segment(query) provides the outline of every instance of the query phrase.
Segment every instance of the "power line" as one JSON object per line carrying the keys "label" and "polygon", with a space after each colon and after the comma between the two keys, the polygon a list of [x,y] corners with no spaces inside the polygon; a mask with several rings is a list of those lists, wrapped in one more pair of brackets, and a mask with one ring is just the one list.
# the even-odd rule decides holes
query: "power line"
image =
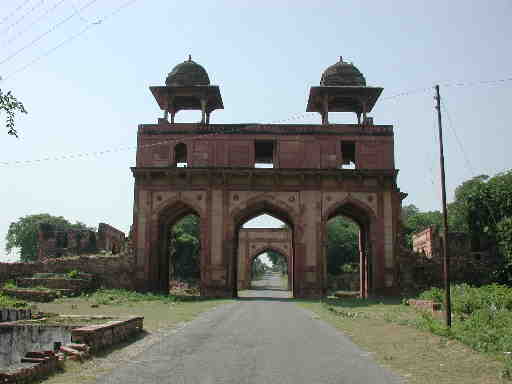
{"label": "power line", "polygon": [[37,9],[43,4],[45,0],[41,0],[35,5],[19,18],[14,22],[7,26],[7,27],[0,31],[0,35],[2,35],[6,33],[12,28],[19,24],[21,22],[29,15]]}
{"label": "power line", "polygon": [[[24,71],[28,68],[42,59],[48,56],[55,51],[65,45],[71,42],[92,28],[99,25],[118,14],[121,11],[134,3],[139,0],[130,0],[125,2],[118,7],[112,12],[95,21],[88,24],[81,30],[75,34],[70,36],[57,45],[42,54],[43,55],[38,56],[25,65],[12,72],[3,79],[6,80],[19,73]],[[92,0],[93,3],[98,0]],[[82,7],[79,11],[83,9]]]}
{"label": "power line", "polygon": [[3,18],[2,19],[0,22],[0,25],[4,24],[8,19],[12,17],[15,13],[24,7],[27,3],[31,1],[32,0],[26,0],[22,3],[15,9],[9,14]]}
{"label": "power line", "polygon": [[89,2],[78,10],[77,10],[67,17],[59,22],[43,33],[38,36],[29,43],[20,48],[7,57],[0,61],[0,65],[4,64],[38,42],[51,33],[56,30],[70,20],[75,16],[79,14],[79,12],[89,7],[98,1],[96,0],[90,0]]}
{"label": "power line", "polygon": [[[22,165],[26,165],[53,160],[54,161],[101,155],[108,153],[129,150],[133,150],[139,148],[144,148],[168,144],[182,139],[193,140],[203,137],[207,135],[229,133],[237,129],[238,128],[233,128],[230,130],[220,129],[216,131],[211,130],[203,134],[194,135],[194,136],[185,135],[181,137],[141,146],[132,146],[122,147],[100,151],[87,152],[75,154],[61,155],[31,160],[5,162],[0,162],[0,166]],[[295,114],[288,118],[280,120],[276,122],[282,122],[301,119],[305,117],[310,116],[313,112],[307,112],[305,113]],[[108,18],[113,16],[125,7],[133,3],[138,0],[130,0],[122,5],[107,16],[100,20],[100,22],[105,20]],[[418,92],[420,89],[406,92],[402,92],[389,97],[388,99],[408,96]],[[490,80],[486,81],[482,81],[466,84],[484,84],[502,82],[502,80]],[[91,27],[97,23],[91,23],[83,30],[77,34],[72,36],[71,39],[74,39]],[[54,50],[70,40],[68,39],[63,42],[52,49]],[[422,91],[430,88],[421,88]],[[29,63],[24,69],[33,63]],[[35,60],[38,60],[43,57],[40,57]],[[269,124],[278,124],[273,122]],[[263,126],[266,124],[258,124]]]}
{"label": "power line", "polygon": [[26,28],[21,30],[21,32],[12,37],[3,44],[4,46],[7,45],[11,44],[29,30],[31,29],[53,11],[66,1],[67,0],[60,0],[60,1],[56,3],[51,7],[47,9],[44,13],[37,18],[30,24]]}

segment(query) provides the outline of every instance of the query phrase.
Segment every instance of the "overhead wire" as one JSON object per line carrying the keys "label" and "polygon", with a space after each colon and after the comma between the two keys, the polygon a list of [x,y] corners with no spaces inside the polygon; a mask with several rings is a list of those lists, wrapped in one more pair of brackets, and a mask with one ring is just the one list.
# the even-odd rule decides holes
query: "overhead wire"
{"label": "overhead wire", "polygon": [[21,22],[29,15],[40,7],[42,6],[45,1],[46,0],[39,0],[39,2],[31,8],[14,22],[9,25],[5,28],[1,30],[0,31],[0,35],[2,35],[9,32],[13,27],[15,27]]}
{"label": "overhead wire", "polygon": [[3,46],[9,45],[11,44],[23,35],[28,31],[30,30],[42,20],[46,18],[49,15],[56,9],[66,1],[67,0],[61,0],[55,3],[42,14],[37,18],[34,20],[25,28],[12,37],[5,41],[4,40]]}
{"label": "overhead wire", "polygon": [[32,40],[27,44],[18,49],[0,61],[0,66],[11,60],[27,49],[38,43],[40,41],[45,37],[56,30],[77,15],[83,10],[86,9],[98,1],[99,0],[90,0],[90,1],[80,8],[81,9],[76,10],[70,15],[60,21],[41,34]]}
{"label": "overhead wire", "polygon": [[[216,131],[210,130],[202,134],[192,135],[184,135],[179,138],[175,138],[145,145],[137,146],[127,146],[99,151],[85,152],[76,154],[72,154],[53,156],[38,159],[28,160],[6,161],[0,161],[0,166],[25,165],[53,160],[54,161],[70,159],[80,157],[95,156],[102,155],[107,153],[116,152],[127,150],[142,149],[155,146],[168,144],[182,139],[193,140],[199,139],[207,135],[229,133],[239,129],[237,128],[232,128],[231,130],[225,129],[219,129]],[[310,115],[312,113],[308,112],[294,115],[286,119],[278,120],[278,122],[296,120]],[[419,89],[411,91],[402,92],[389,97],[387,99],[391,99],[408,96],[419,92]],[[130,0],[125,3],[114,11],[108,17],[112,16],[118,12],[123,8],[138,0]],[[489,81],[484,81],[476,82],[479,84],[486,84],[490,83],[501,82],[501,80],[493,80]],[[253,124],[256,126],[265,126],[266,124]],[[425,90],[431,88],[421,88],[422,93]],[[95,23],[92,23],[87,26],[93,25]],[[273,122],[268,124],[277,124]],[[106,17],[101,20],[106,20]]]}
{"label": "overhead wire", "polygon": [[[2,80],[6,80],[11,78],[17,74],[24,71],[42,59],[48,56],[55,51],[65,45],[71,42],[85,33],[89,30],[96,26],[100,25],[107,20],[115,16],[124,9],[133,4],[139,0],[128,0],[115,9],[110,13],[88,24],[82,29],[76,33],[68,37],[57,45],[46,51],[42,54],[36,57],[31,61],[5,76]],[[78,10],[78,11],[83,10],[84,6]],[[91,2],[95,2],[98,0],[91,0]]]}
{"label": "overhead wire", "polygon": [[6,16],[1,19],[3,20],[0,20],[0,25],[4,24],[7,20],[13,16],[15,16],[13,15],[25,6],[25,5],[31,1],[32,0],[25,0],[16,8],[9,14]]}

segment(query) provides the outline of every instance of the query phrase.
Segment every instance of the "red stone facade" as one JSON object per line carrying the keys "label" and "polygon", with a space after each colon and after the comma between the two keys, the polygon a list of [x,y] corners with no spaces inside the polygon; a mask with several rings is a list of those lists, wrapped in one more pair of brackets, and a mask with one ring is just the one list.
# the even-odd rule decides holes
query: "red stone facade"
{"label": "red stone facade", "polygon": [[[245,222],[264,213],[282,220],[290,228],[293,250],[291,255],[293,296],[298,297],[322,297],[327,291],[326,256],[327,221],[340,214],[351,219],[360,225],[360,295],[366,297],[370,294],[393,294],[398,292],[398,275],[397,256],[402,194],[396,184],[397,173],[394,158],[394,134],[392,125],[376,125],[367,116],[383,88],[366,87],[366,81],[353,65],[342,60],[324,72],[321,86],[312,88],[307,109],[321,113],[323,124],[210,124],[210,112],[223,107],[218,87],[209,86],[209,80],[200,66],[190,61],[175,68],[168,78],[166,86],[150,88],[165,116],[155,124],[142,124],[138,126],[136,166],[131,169],[135,180],[134,203],[133,242],[136,254],[136,277],[138,289],[168,292],[169,250],[169,228],[186,215],[195,214],[200,218],[201,248],[201,294],[205,296],[232,297],[237,296],[240,230]],[[201,109],[203,118],[198,124],[174,123],[174,114],[181,109]],[[358,117],[358,124],[328,124],[328,112],[355,112]],[[194,66],[187,83],[175,82],[173,75]]]}
{"label": "red stone facade", "polygon": [[291,290],[292,275],[293,271],[292,258],[293,251],[291,231],[285,228],[242,228],[239,232],[238,255],[238,261],[239,263],[237,276],[239,289],[249,289],[251,281],[251,269],[254,259],[263,253],[270,251],[276,252],[283,256],[287,261],[288,265],[288,271],[292,271],[288,275],[289,280],[288,287]]}

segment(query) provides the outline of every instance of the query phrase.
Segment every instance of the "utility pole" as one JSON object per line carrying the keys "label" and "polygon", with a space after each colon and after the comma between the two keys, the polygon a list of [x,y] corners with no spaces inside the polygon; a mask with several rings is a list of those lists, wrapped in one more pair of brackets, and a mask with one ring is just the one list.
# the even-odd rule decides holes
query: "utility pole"
{"label": "utility pole", "polygon": [[440,98],[439,85],[435,86],[436,94],[435,99],[438,119],[439,137],[440,157],[441,179],[443,214],[444,236],[442,240],[444,275],[445,299],[445,319],[447,328],[451,328],[451,306],[450,283],[449,263],[448,240],[448,227],[447,210],[446,197],[445,174],[443,141]]}

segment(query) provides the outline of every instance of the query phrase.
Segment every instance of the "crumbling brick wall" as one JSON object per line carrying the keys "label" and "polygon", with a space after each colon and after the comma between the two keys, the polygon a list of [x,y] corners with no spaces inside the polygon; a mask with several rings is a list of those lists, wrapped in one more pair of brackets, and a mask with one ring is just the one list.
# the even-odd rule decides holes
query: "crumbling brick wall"
{"label": "crumbling brick wall", "polygon": [[122,252],[124,250],[126,242],[126,238],[125,233],[121,231],[108,224],[104,223],[99,223],[98,227],[97,240],[97,245],[100,250],[105,250],[115,254]]}
{"label": "crumbling brick wall", "polygon": [[96,253],[101,250],[105,250],[114,254],[121,252],[125,249],[125,236],[123,232],[105,223],[100,223],[98,227],[98,233],[90,230],[66,229],[64,230],[54,225],[45,223],[40,225],[38,235],[38,258],[41,260],[71,256]]}
{"label": "crumbling brick wall", "polygon": [[135,273],[133,252],[129,248],[128,250],[115,256],[94,255],[84,256],[78,256],[25,263],[0,263],[0,285],[7,280],[15,280],[22,277],[29,277],[36,273],[66,273],[72,270],[76,270],[92,274],[97,280],[96,282],[98,286],[103,286],[107,288],[117,288],[132,289],[135,287],[134,282]]}
{"label": "crumbling brick wall", "polygon": [[[403,295],[412,295],[432,287],[443,287],[443,258],[441,252],[435,252],[431,258],[425,257],[425,254],[416,252],[406,248],[401,248],[399,255],[399,262],[400,268],[399,272],[400,288]],[[492,271],[494,271],[497,265],[497,259],[492,253],[486,254],[479,252],[468,252],[466,248],[457,249],[453,245],[450,249],[450,275],[452,283],[461,283],[465,282],[474,285],[488,284],[492,282]]]}
{"label": "crumbling brick wall", "polygon": [[[440,257],[442,253],[442,243],[444,236],[443,231],[442,233],[437,226],[433,225],[420,232],[413,234],[412,238],[413,248],[414,252],[423,254],[426,258]],[[448,245],[451,253],[462,254],[469,254],[472,250],[471,243],[471,239],[468,234],[461,232],[448,232]]]}

